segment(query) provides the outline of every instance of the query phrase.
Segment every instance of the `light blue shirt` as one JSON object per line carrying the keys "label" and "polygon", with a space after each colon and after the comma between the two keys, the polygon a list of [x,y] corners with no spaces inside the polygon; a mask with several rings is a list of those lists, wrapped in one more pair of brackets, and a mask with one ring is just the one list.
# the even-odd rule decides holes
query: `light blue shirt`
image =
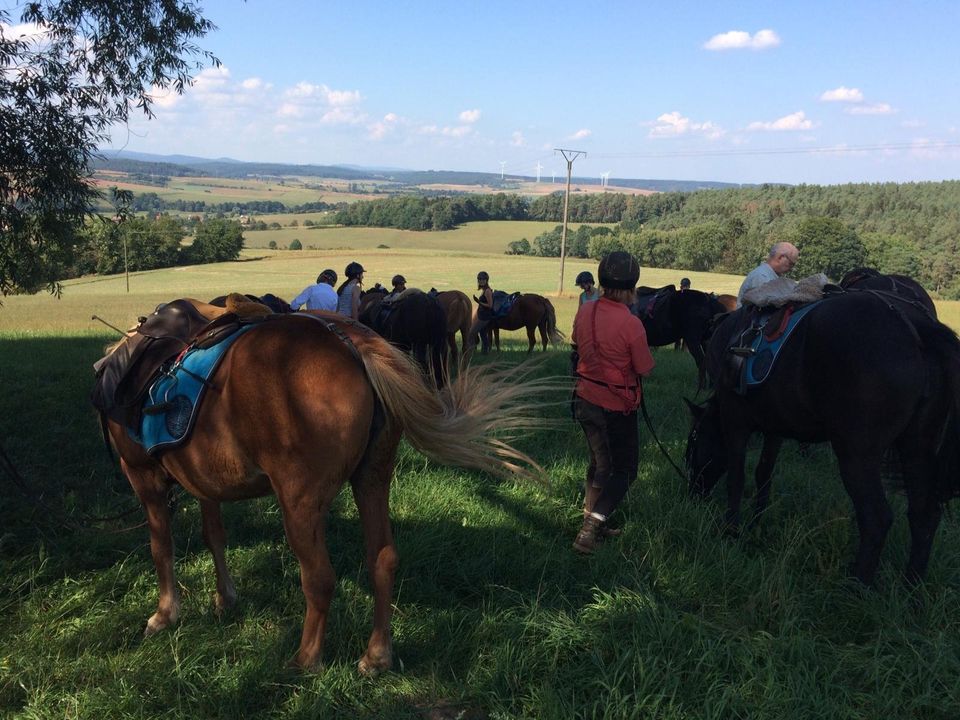
{"label": "light blue shirt", "polygon": [[740,288],[737,299],[737,308],[742,307],[744,294],[751,289],[755,288],[777,279],[779,277],[776,272],[767,262],[763,262],[746,276]]}
{"label": "light blue shirt", "polygon": [[291,308],[295,310],[299,309],[302,304],[306,303],[306,309],[313,310],[336,311],[338,300],[337,294],[333,287],[325,283],[319,283],[307,287],[295,298],[291,302]]}

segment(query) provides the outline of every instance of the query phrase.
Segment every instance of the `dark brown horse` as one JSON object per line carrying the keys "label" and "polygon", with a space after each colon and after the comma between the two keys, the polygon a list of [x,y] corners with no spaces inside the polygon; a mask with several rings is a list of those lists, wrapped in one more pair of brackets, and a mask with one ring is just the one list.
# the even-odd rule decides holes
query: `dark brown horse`
{"label": "dark brown horse", "polygon": [[774,465],[783,437],[808,442],[831,442],[840,475],[855,510],[861,541],[850,572],[866,585],[873,581],[884,542],[894,519],[880,475],[885,452],[895,451],[902,471],[911,541],[906,577],[913,582],[924,576],[944,504],[960,493],[960,341],[952,330],[935,320],[920,304],[893,294],[848,291],[835,293],[809,308],[774,360],[769,359],[769,375],[759,385],[743,387],[741,353],[733,353],[752,321],[749,306],[727,315],[711,339],[706,363],[716,391],[703,408],[693,408],[696,420],[687,443],[687,465],[692,493],[705,494],[727,474],[727,526],[734,530],[739,526],[748,441],[753,432],[763,434],[763,447],[756,470],[756,513],[767,508]]}
{"label": "dark brown horse", "polygon": [[907,276],[895,274],[889,275],[883,274],[873,268],[857,268],[845,274],[840,282],[840,286],[845,289],[860,290],[871,290],[883,293],[892,293],[917,303],[928,311],[935,319],[937,315],[936,308],[929,294],[916,280]]}
{"label": "dark brown horse", "polygon": [[[275,493],[281,510],[286,537],[299,562],[306,609],[303,630],[295,664],[306,669],[319,664],[335,579],[325,538],[331,503],[348,481],[360,513],[374,598],[373,630],[358,669],[370,675],[392,666],[391,623],[392,593],[398,560],[388,513],[389,490],[399,440],[404,433],[413,446],[439,462],[509,475],[535,465],[524,454],[488,436],[493,427],[532,428],[521,406],[537,392],[528,385],[514,386],[506,376],[466,368],[441,394],[427,387],[413,360],[363,325],[326,313],[269,316],[234,342],[216,371],[187,442],[153,457],[131,438],[126,426],[103,415],[105,426],[121,459],[121,465],[145,509],[150,530],[150,546],[159,581],[159,605],[145,626],[148,637],[176,623],[180,614],[168,493],[177,483],[200,500],[204,539],[213,556],[217,579],[216,606],[219,610],[235,603],[236,589],[225,562],[220,503]],[[139,341],[134,331],[117,348]]]}
{"label": "dark brown horse", "polygon": [[655,347],[672,344],[681,340],[700,369],[702,364],[714,317],[726,311],[715,295],[693,290],[677,291],[673,284],[660,288],[638,287],[636,299],[630,310],[641,319],[645,328],[649,345]]}
{"label": "dark brown horse", "polygon": [[416,288],[409,288],[398,294],[389,294],[381,287],[364,292],[360,299],[359,320],[398,347],[412,355],[426,372],[432,372],[438,387],[443,384],[446,367],[447,317],[436,298]]}
{"label": "dark brown horse", "polygon": [[456,338],[456,333],[460,331],[462,351],[465,355],[467,350],[469,334],[472,320],[472,306],[469,296],[458,290],[435,292],[436,298],[446,315],[447,321],[447,340],[451,364],[456,364],[458,353]]}
{"label": "dark brown horse", "polygon": [[539,330],[543,350],[546,351],[548,342],[555,344],[561,341],[565,335],[557,329],[555,309],[550,301],[541,295],[530,293],[522,293],[515,301],[506,315],[493,318],[489,325],[497,351],[500,350],[499,330],[511,330],[526,329],[529,346],[527,351],[531,353],[536,344],[535,333]]}

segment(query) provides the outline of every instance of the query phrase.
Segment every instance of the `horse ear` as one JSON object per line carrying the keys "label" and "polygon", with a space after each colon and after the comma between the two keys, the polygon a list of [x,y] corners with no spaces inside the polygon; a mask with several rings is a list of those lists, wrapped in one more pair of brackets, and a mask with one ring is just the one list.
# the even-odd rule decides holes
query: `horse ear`
{"label": "horse ear", "polygon": [[706,408],[702,406],[696,404],[687,398],[683,398],[685,403],[686,403],[690,412],[694,419],[699,419],[704,413]]}

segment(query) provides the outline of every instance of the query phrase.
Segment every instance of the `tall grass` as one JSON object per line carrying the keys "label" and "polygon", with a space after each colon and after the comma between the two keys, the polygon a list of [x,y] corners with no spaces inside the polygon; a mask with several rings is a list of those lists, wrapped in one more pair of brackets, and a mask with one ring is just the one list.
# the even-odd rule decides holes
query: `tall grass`
{"label": "tall grass", "polygon": [[[927,583],[913,594],[899,581],[909,540],[900,497],[876,590],[864,591],[845,580],[856,528],[829,449],[817,446],[804,459],[788,444],[774,476],[773,506],[760,522],[736,541],[721,536],[722,495],[703,503],[687,500],[682,485],[642,427],[641,468],[620,514],[624,534],[587,559],[569,548],[580,519],[580,484],[587,460],[584,440],[561,406],[544,406],[557,427],[525,438],[520,445],[546,467],[552,480],[546,487],[434,465],[403,444],[390,499],[400,559],[395,596],[395,671],[370,682],[355,669],[370,630],[372,599],[365,572],[360,524],[348,491],[334,505],[328,536],[338,580],[324,649],[325,671],[300,675],[284,666],[297,647],[303,611],[296,560],[285,544],[278,507],[272,498],[225,506],[229,563],[237,581],[241,603],[221,618],[213,613],[214,568],[201,539],[198,506],[186,496],[178,504],[174,526],[183,612],[178,627],[142,641],[142,626],[156,604],[156,582],[145,529],[115,534],[68,529],[62,519],[113,513],[134,504],[133,495],[104,450],[88,399],[92,364],[112,335],[8,332],[0,337],[0,440],[11,459],[51,510],[42,510],[4,479],[0,538],[0,715],[13,717],[516,718],[954,718],[960,715],[960,529],[953,515],[940,528]],[[646,389],[656,430],[675,460],[681,458],[687,425],[682,398],[695,392],[694,367],[689,356],[663,349]],[[565,352],[551,350],[543,374],[565,373]],[[527,344],[517,338],[500,359],[518,363]]]}

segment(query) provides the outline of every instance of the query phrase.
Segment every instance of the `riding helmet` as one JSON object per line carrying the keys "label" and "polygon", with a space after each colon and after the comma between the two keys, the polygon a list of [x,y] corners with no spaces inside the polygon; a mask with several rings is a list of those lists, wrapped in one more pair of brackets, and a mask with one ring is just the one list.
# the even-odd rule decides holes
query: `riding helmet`
{"label": "riding helmet", "polygon": [[326,282],[331,285],[335,285],[337,281],[338,277],[337,273],[332,269],[328,268],[321,272],[317,279],[317,283]]}
{"label": "riding helmet", "polygon": [[350,262],[346,267],[344,272],[346,277],[352,279],[358,277],[362,273],[366,271],[361,264],[357,262]]}
{"label": "riding helmet", "polygon": [[615,251],[605,256],[600,262],[598,271],[600,284],[603,288],[614,289],[634,289],[639,279],[640,268],[638,261],[629,253],[622,251]]}
{"label": "riding helmet", "polygon": [[477,279],[478,281],[483,280],[489,281],[489,274],[485,271],[480,271],[477,275]]}
{"label": "riding helmet", "polygon": [[588,271],[583,271],[577,275],[575,282],[578,286],[586,283],[595,284],[594,276]]}
{"label": "riding helmet", "polygon": [[688,288],[691,286],[691,282],[689,278],[682,278],[680,282],[680,287],[683,288]]}
{"label": "riding helmet", "polygon": [[394,287],[401,284],[406,284],[406,280],[404,276],[398,274],[392,278],[391,283]]}

